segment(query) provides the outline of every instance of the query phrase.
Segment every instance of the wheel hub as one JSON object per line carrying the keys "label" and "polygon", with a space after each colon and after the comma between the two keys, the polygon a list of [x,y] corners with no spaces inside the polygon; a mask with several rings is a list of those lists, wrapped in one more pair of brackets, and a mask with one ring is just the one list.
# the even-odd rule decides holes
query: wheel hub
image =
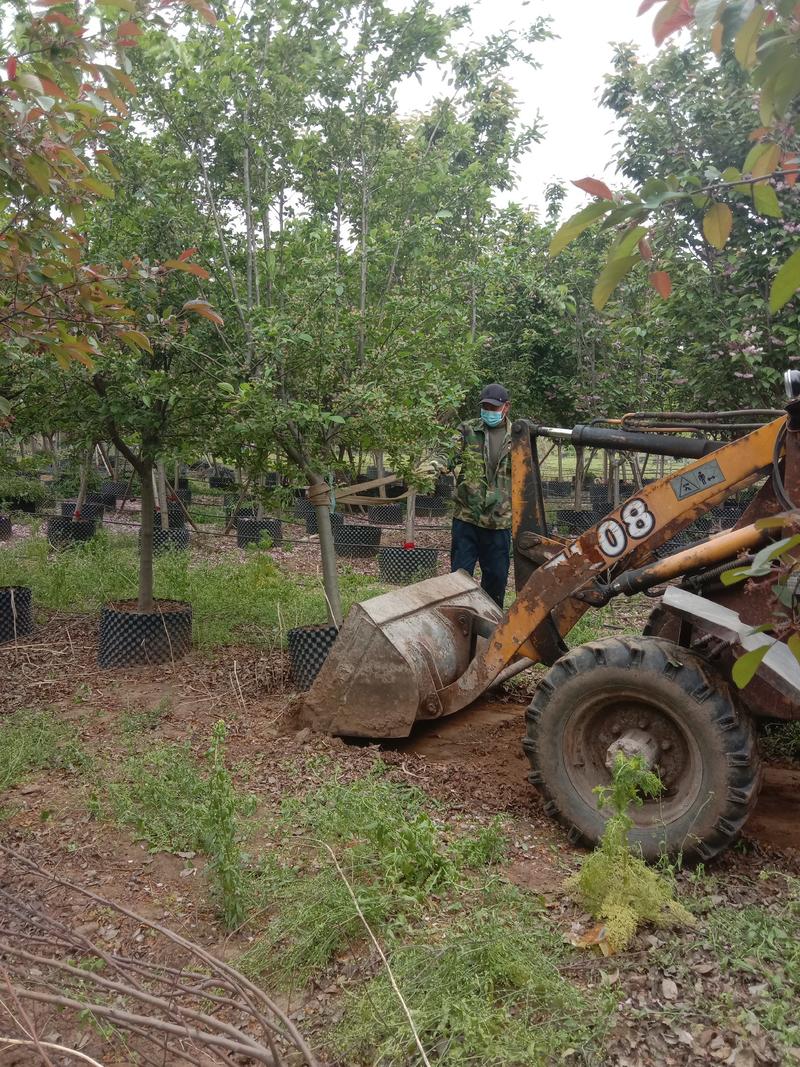
{"label": "wheel hub", "polygon": [[631,759],[638,756],[646,770],[651,770],[658,760],[660,752],[660,747],[657,740],[644,730],[634,728],[628,730],[607,747],[605,765],[612,774],[616,761],[617,755],[621,753],[626,758]]}
{"label": "wheel hub", "polygon": [[615,685],[595,692],[576,709],[565,725],[565,754],[568,774],[577,790],[591,806],[596,806],[595,789],[608,784],[618,751],[629,756],[640,756],[646,768],[658,774],[663,787],[659,797],[647,799],[630,814],[638,826],[678,817],[693,803],[702,777],[699,755],[690,731],[680,724],[668,703],[656,697],[650,699],[640,692]]}

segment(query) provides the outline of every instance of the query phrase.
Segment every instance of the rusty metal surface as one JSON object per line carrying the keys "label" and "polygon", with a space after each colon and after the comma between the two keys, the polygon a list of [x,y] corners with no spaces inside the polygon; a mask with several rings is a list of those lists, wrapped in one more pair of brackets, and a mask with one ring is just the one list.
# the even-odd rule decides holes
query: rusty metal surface
{"label": "rusty metal surface", "polygon": [[484,641],[479,631],[490,632],[502,616],[496,605],[464,571],[430,579],[353,606],[311,690],[306,695],[301,716],[303,723],[319,731],[350,736],[383,737],[407,737],[416,718],[434,718],[443,711],[437,693],[465,671],[476,649]]}
{"label": "rusty metal surface", "polygon": [[[396,737],[408,734],[415,719],[451,714],[473,702],[520,654],[540,663],[558,654],[553,638],[567,633],[589,607],[575,596],[599,578],[612,583],[618,574],[652,560],[657,549],[735,491],[757,481],[771,467],[773,451],[786,420],[782,418],[716,450],[713,454],[686,465],[681,471],[641,489],[610,512],[602,522],[559,550],[536,570],[528,560],[528,577],[505,616],[465,573],[443,576],[355,605],[305,702],[304,721],[316,729],[357,736]],[[519,445],[512,482],[516,516],[513,536],[524,543],[526,522],[538,522],[536,499],[531,494],[532,460]],[[690,551],[692,567],[715,563],[720,557],[719,545],[710,540]],[[770,508],[769,493],[764,493],[760,508]]]}
{"label": "rusty metal surface", "polygon": [[655,550],[737,489],[749,484],[761,477],[771,464],[774,446],[786,418],[781,418],[739,440],[720,447],[712,456],[722,471],[722,480],[681,500],[675,486],[676,478],[690,475],[705,466],[707,460],[701,459],[684,467],[678,474],[651,484],[638,491],[633,499],[640,502],[653,521],[648,533],[627,537],[612,549],[604,532],[609,530],[608,522],[615,523],[617,529],[630,526],[623,516],[630,513],[631,500],[624,502],[596,527],[589,530],[534,573],[523,588],[485,649],[472,660],[466,672],[441,693],[442,706],[448,714],[466,706],[479,696],[527,642],[526,656],[536,658],[535,641],[528,640],[550,613],[589,581],[605,572],[610,577],[627,566],[641,564],[652,558]]}
{"label": "rusty metal surface", "polygon": [[548,528],[543,496],[538,456],[528,421],[516,420],[512,427],[512,542],[514,553],[514,572],[516,589],[521,589],[540,564],[526,549],[524,540],[537,535],[546,538]]}

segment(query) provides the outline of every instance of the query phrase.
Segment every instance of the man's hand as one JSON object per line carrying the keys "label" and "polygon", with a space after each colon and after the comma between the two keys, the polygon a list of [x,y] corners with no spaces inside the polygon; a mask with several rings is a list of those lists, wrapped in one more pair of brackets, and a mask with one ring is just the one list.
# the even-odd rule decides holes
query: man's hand
{"label": "man's hand", "polygon": [[439,473],[439,465],[436,460],[429,458],[421,461],[414,469],[413,474],[422,480],[431,478]]}

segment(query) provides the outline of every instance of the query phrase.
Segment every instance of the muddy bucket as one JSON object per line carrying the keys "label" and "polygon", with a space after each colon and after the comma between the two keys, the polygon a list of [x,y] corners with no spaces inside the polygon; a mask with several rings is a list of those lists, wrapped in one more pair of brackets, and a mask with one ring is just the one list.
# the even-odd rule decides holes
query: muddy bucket
{"label": "muddy bucket", "polygon": [[318,731],[339,735],[386,738],[408,736],[415,720],[435,718],[443,713],[438,693],[463,674],[484,638],[488,637],[503,616],[497,606],[464,571],[427,580],[353,606],[334,645],[305,700],[302,716],[303,723]]}

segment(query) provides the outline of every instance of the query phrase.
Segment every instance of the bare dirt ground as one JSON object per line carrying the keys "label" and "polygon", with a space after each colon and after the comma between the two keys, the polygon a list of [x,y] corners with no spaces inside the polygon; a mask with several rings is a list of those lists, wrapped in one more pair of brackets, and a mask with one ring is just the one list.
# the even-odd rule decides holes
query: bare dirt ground
{"label": "bare dirt ground", "polygon": [[[245,647],[193,654],[170,666],[100,672],[96,666],[96,622],[82,616],[53,616],[22,644],[0,648],[0,716],[24,708],[49,708],[76,727],[89,749],[114,763],[125,759],[124,717],[161,708],[150,735],[153,741],[187,742],[198,755],[206,751],[213,724],[222,717],[229,728],[228,756],[239,780],[268,809],[312,780],[308,768],[321,754],[337,761],[352,777],[367,771],[379,755],[397,778],[414,783],[441,802],[444,815],[485,820],[502,815],[510,844],[505,874],[511,881],[541,897],[566,938],[590,923],[563,891],[563,878],[574,870],[580,856],[546,815],[528,782],[521,746],[525,701],[519,689],[487,699],[446,721],[418,726],[408,740],[383,744],[351,744],[298,731],[291,713],[294,699],[283,654]],[[660,932],[639,935],[631,951],[612,960],[576,953],[573,978],[580,983],[614,985],[622,994],[603,1063],[637,1066],[721,1063],[744,1067],[800,1060],[782,1056],[750,1007],[760,992],[708,949],[701,923],[697,930],[679,934]],[[227,959],[235,959],[249,944],[249,933],[226,934],[208,901],[202,863],[163,853],[150,853],[130,835],[94,818],[86,801],[92,784],[64,772],[46,772],[27,779],[3,796],[7,817],[0,825],[1,839],[35,857],[44,866],[142,914],[163,921]],[[770,763],[757,811],[746,828],[744,842],[713,864],[711,906],[742,907],[780,899],[780,888],[764,881],[764,873],[800,877],[800,766]],[[324,1049],[324,1029],[337,1009],[340,985],[297,992],[287,1005],[296,1021]],[[103,1046],[96,1034],[72,1027],[55,1011],[44,1029],[99,1055]],[[273,552],[283,564],[304,573],[316,563],[316,544]],[[93,909],[62,900],[65,918],[78,924],[97,922]],[[2,1066],[42,1063],[35,1052],[0,1049]],[[133,949],[137,931],[109,928],[106,941],[117,950]],[[19,872],[1,866],[0,886],[21,885]],[[436,527],[425,535],[440,544],[445,532]],[[609,632],[622,628],[625,619],[609,621]]]}

